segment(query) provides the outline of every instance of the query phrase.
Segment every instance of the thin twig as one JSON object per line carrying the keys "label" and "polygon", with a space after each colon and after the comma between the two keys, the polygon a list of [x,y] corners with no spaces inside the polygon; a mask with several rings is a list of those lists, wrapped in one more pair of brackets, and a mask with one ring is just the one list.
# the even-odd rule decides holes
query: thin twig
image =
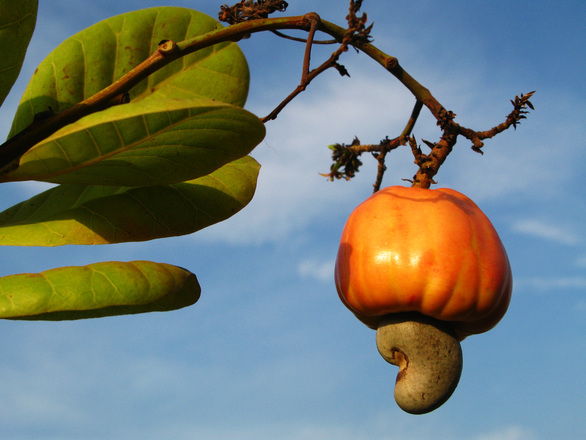
{"label": "thin twig", "polygon": [[385,144],[382,141],[380,145],[382,147],[380,153],[376,156],[375,156],[378,162],[376,182],[373,185],[373,192],[377,192],[381,187],[383,178],[387,168],[385,163],[387,154],[394,149],[406,144],[410,138],[411,133],[420,114],[423,104],[421,101],[417,100],[415,104],[410,117],[403,131],[400,136]]}
{"label": "thin twig", "polygon": [[379,154],[375,156],[378,162],[377,171],[377,176],[374,184],[373,185],[373,194],[380,190],[382,183],[383,178],[387,168],[385,162],[386,156],[389,151],[387,150],[382,150]]}
{"label": "thin twig", "polygon": [[459,126],[459,133],[468,139],[473,143],[473,150],[482,154],[481,148],[484,146],[483,140],[492,138],[498,134],[512,127],[516,129],[516,125],[520,124],[521,120],[526,119],[527,109],[535,110],[530,100],[535,91],[515,97],[511,102],[514,108],[503,123],[496,126],[489,130],[483,131],[476,131],[463,127]]}
{"label": "thin twig", "polygon": [[316,31],[320,20],[319,16],[316,13],[314,17],[312,14],[311,18],[308,17],[311,23],[311,26],[308,35],[305,52],[301,80],[301,84],[307,83],[307,79],[309,75],[310,71],[311,57],[311,52]]}
{"label": "thin twig", "polygon": [[417,120],[423,107],[423,102],[418,100],[417,100],[415,104],[410,117],[400,137],[406,137],[410,136],[413,130]]}
{"label": "thin twig", "polygon": [[[273,30],[272,33],[280,37],[281,38],[289,40],[304,43],[308,42],[306,38],[302,38],[290,36],[276,30]],[[316,40],[314,39],[312,44],[317,45],[330,45],[335,44],[338,42],[337,41],[333,39],[329,40]]]}
{"label": "thin twig", "polygon": [[306,90],[306,88],[313,79],[324,71],[335,66],[341,75],[349,75],[345,68],[338,64],[338,60],[342,53],[346,52],[349,46],[359,42],[366,43],[371,40],[369,36],[372,26],[366,27],[367,18],[365,13],[359,18],[357,14],[361,6],[362,0],[351,0],[350,3],[349,13],[347,17],[348,24],[348,28],[344,30],[343,36],[341,39],[339,48],[330,56],[330,58],[317,68],[311,71],[309,69],[311,49],[316,31],[321,24],[321,20],[318,15],[314,13],[310,13],[306,15],[307,19],[311,22],[311,26],[307,42],[304,60],[303,74],[301,82],[293,92],[287,97],[268,115],[261,119],[264,123],[275,119],[278,115],[297,95]]}
{"label": "thin twig", "polygon": [[[276,119],[279,114],[292,100],[306,89],[313,79],[331,67],[339,67],[337,62],[341,54],[347,50],[347,44],[342,43],[334,53],[323,63],[315,69],[310,70],[310,58],[312,42],[312,38],[315,33],[321,20],[317,14],[308,14],[308,19],[312,24],[310,29],[310,34],[308,38],[304,59],[303,71],[300,84],[268,115],[260,119],[264,123]],[[313,23],[316,23],[314,28]],[[312,33],[311,29],[314,29]]]}

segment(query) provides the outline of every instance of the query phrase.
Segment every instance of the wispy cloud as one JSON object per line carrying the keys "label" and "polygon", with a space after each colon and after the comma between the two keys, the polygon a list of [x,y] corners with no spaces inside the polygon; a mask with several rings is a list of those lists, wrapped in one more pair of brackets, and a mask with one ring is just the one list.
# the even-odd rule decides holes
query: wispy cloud
{"label": "wispy cloud", "polygon": [[305,277],[313,278],[321,282],[331,282],[333,278],[334,270],[334,260],[325,261],[309,260],[304,260],[299,263],[298,268],[298,272],[300,276]]}
{"label": "wispy cloud", "polygon": [[529,288],[544,291],[564,289],[586,289],[586,277],[582,276],[575,276],[571,277],[567,277],[547,278],[543,277],[525,278],[514,281],[515,287],[518,288]]}
{"label": "wispy cloud", "polygon": [[556,242],[565,245],[576,245],[580,243],[581,239],[571,228],[553,224],[552,222],[533,218],[516,221],[513,225],[513,230],[520,233]]}
{"label": "wispy cloud", "polygon": [[539,437],[532,431],[523,427],[515,426],[510,426],[512,427],[501,428],[486,434],[482,434],[472,438],[475,440],[535,440]]}
{"label": "wispy cloud", "polygon": [[[378,91],[384,88],[383,78],[358,78],[353,80],[347,79],[349,86],[345,90],[338,81],[335,86],[325,85],[324,89],[317,89],[299,97],[274,121],[267,124],[267,137],[251,154],[262,164],[256,193],[252,202],[237,217],[200,234],[201,238],[241,244],[272,242],[290,238],[294,234],[305,229],[312,220],[330,218],[345,212],[346,206],[355,206],[372,192],[372,184],[376,175],[375,162],[367,157],[361,174],[352,182],[330,182],[318,173],[328,172],[331,162],[331,152],[326,146],[338,142],[350,143],[356,135],[365,143],[379,142],[389,131],[389,124],[397,123],[397,133],[401,130],[401,125],[409,116],[411,104],[407,98],[394,109],[389,109],[388,97]],[[250,107],[251,111],[261,116],[269,112],[264,103],[253,102]],[[407,166],[412,167],[412,158],[405,154]],[[406,172],[404,168],[401,177],[410,177],[413,170]],[[289,91],[284,89],[281,96],[286,96]],[[270,105],[279,103],[278,99]]]}

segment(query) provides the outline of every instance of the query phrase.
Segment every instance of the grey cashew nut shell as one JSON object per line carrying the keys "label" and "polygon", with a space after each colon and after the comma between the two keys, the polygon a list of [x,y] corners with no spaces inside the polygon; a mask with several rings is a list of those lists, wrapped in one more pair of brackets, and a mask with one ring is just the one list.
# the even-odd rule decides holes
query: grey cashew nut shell
{"label": "grey cashew nut shell", "polygon": [[386,361],[400,368],[396,381],[394,394],[397,404],[405,411],[412,414],[423,414],[433,411],[447,401],[454,391],[459,381],[462,369],[462,351],[458,339],[449,324],[417,313],[400,313],[386,316],[378,326],[376,339],[379,352]]}

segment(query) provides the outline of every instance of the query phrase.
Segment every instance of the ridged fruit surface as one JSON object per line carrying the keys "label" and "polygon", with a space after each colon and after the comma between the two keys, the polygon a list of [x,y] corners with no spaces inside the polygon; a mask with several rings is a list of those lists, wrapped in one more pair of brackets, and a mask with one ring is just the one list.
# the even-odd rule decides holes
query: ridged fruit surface
{"label": "ridged fruit surface", "polygon": [[393,186],[379,191],[359,205],[350,216],[343,230],[335,268],[336,285],[341,300],[360,320],[373,329],[384,315],[401,312],[417,312],[444,321],[450,321],[460,340],[471,334],[486,332],[498,323],[508,309],[512,288],[512,274],[507,254],[495,229],[488,218],[473,201],[459,192],[449,189],[428,189]]}

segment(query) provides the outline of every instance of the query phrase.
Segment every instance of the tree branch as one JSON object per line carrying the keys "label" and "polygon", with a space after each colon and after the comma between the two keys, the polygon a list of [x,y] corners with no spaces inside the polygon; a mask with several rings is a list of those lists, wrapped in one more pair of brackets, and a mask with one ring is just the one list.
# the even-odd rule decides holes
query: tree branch
{"label": "tree branch", "polygon": [[[98,93],[71,107],[41,120],[35,120],[25,129],[5,142],[0,148],[0,173],[6,173],[17,167],[20,157],[36,144],[42,141],[60,129],[90,114],[123,102],[123,97],[138,83],[166,65],[182,57],[201,49],[226,41],[236,41],[258,32],[292,29],[304,30],[310,32],[308,40],[301,83],[271,114],[264,118],[263,122],[273,119],[293,98],[303,91],[314,78],[330,67],[336,67],[342,75],[348,73],[336,62],[341,55],[350,45],[364,53],[382,66],[403,84],[416,97],[416,104],[412,117],[412,123],[408,123],[402,135],[397,138],[405,144],[422,107],[426,106],[441,125],[448,111],[435,99],[428,89],[424,87],[403,69],[396,58],[386,54],[369,42],[369,34],[371,26],[366,27],[366,14],[359,18],[356,15],[361,2],[351,1],[348,19],[349,25],[347,29],[321,19],[314,13],[291,17],[253,19],[241,22],[180,42],[166,41],[161,43],[156,51],[143,62],[119,79]],[[458,135],[462,135],[472,140],[478,152],[483,140],[517,124],[524,116],[524,106],[532,107],[528,99],[534,92],[516,99],[515,109],[506,122],[486,132],[475,132],[459,126],[452,121],[448,122],[449,130],[444,127],[444,135],[438,144],[451,149]],[[340,47],[321,65],[313,70],[309,70],[310,51],[316,31],[326,33],[340,43]]]}
{"label": "tree branch", "polygon": [[259,19],[240,23],[220,29],[177,43],[170,41],[162,42],[156,51],[145,60],[112,84],[101,91],[79,103],[54,115],[33,122],[25,129],[5,142],[0,148],[0,174],[8,172],[17,167],[19,158],[36,144],[42,141],[60,129],[90,114],[104,109],[120,101],[120,97],[145,78],[170,63],[182,57],[201,49],[226,41],[236,41],[252,33],[278,29],[294,29],[309,30],[312,22],[304,16],[293,17]]}

